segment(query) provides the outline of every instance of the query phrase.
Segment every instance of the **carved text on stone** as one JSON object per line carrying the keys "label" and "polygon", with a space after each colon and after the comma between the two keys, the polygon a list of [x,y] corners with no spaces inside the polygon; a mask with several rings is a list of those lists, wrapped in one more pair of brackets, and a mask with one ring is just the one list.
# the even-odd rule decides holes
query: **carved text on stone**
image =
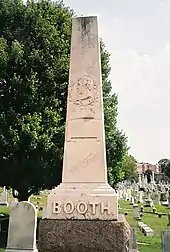
{"label": "carved text on stone", "polygon": [[97,214],[96,213],[97,208],[99,208],[101,214],[103,214],[105,213],[109,215],[112,214],[111,211],[111,205],[109,201],[107,203],[105,202],[96,203],[94,202],[90,202],[80,201],[76,203],[77,202],[70,201],[64,202],[57,201],[53,202],[53,214],[59,214],[62,212],[66,213],[67,214],[71,214],[75,211],[80,214],[84,214],[88,212],[92,214],[93,215]]}

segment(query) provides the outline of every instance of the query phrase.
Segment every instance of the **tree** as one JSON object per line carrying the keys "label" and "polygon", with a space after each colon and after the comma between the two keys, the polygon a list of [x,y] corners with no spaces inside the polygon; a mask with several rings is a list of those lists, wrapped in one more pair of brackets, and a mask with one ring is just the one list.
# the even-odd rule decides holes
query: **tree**
{"label": "tree", "polygon": [[137,162],[133,156],[131,155],[125,155],[124,157],[122,166],[124,174],[124,179],[127,180],[136,180],[138,176],[137,171]]}
{"label": "tree", "polygon": [[[59,184],[61,180],[62,164],[66,110],[67,90],[69,70],[69,64],[71,33],[71,23],[74,12],[65,6],[61,1],[53,2],[46,0],[41,0],[37,2],[29,1],[25,4],[20,0],[1,0],[0,5],[0,102],[0,185],[5,185],[17,190],[19,200],[27,200],[31,194],[37,192],[41,189],[48,188]],[[121,178],[123,174],[121,167],[123,156],[126,151],[126,139],[123,133],[116,128],[117,104],[117,96],[111,94],[111,84],[108,78],[110,72],[109,59],[109,55],[105,49],[104,45],[101,41],[102,76],[103,82],[107,156],[109,171],[109,179],[112,185]]]}
{"label": "tree", "polygon": [[71,20],[73,12],[64,6],[62,2],[53,3],[48,1],[43,0],[36,3],[30,1],[25,4],[20,0],[2,0],[0,3],[0,17],[1,21],[0,26],[1,35],[0,40],[0,170],[1,174],[0,179],[0,184],[7,185],[18,191],[18,199],[25,200],[33,193],[48,186],[52,186],[60,182],[61,176],[64,135],[64,128],[66,104],[69,63],[71,28]]}
{"label": "tree", "polygon": [[165,158],[160,160],[159,159],[158,165],[160,166],[162,173],[164,173],[167,166],[170,161],[170,160]]}
{"label": "tree", "polygon": [[124,174],[122,169],[122,165],[124,156],[127,152],[127,139],[124,133],[117,128],[118,103],[118,98],[116,94],[112,94],[112,90],[111,83],[109,79],[109,75],[111,70],[110,65],[110,56],[105,47],[105,46],[101,40],[101,52],[102,72],[103,90],[104,112],[105,131],[106,151],[107,157],[108,175],[108,179],[111,186],[113,186],[124,178]]}
{"label": "tree", "polygon": [[170,159],[163,158],[165,159],[161,159],[158,163],[161,168],[163,174],[164,172],[165,175],[166,176],[169,178],[170,178]]}

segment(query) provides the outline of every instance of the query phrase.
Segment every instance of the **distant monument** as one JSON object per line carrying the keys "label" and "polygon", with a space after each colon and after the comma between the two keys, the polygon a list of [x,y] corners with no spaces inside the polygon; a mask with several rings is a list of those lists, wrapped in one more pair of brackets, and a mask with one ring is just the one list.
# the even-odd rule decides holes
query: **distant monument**
{"label": "distant monument", "polygon": [[[72,251],[76,252],[83,251],[85,252],[100,251],[124,252],[130,231],[127,223],[123,219],[120,221],[118,215],[118,197],[113,188],[108,184],[107,177],[107,172],[105,142],[103,105],[101,71],[100,50],[97,17],[81,17],[73,19],[70,67],[67,108],[65,142],[63,168],[62,183],[49,194],[44,212],[43,220],[40,223],[39,250],[41,252],[55,251],[50,249],[55,247],[57,251]],[[120,242],[120,248],[118,248],[118,242]],[[109,220],[105,223],[103,220]],[[106,244],[108,239],[111,240]]]}

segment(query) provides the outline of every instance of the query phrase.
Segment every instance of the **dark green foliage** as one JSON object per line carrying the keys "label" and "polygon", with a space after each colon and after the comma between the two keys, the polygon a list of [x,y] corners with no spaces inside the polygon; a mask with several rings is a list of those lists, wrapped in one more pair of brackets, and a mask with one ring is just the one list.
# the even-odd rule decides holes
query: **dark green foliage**
{"label": "dark green foliage", "polygon": [[[28,196],[44,188],[49,188],[60,183],[61,179],[64,136],[66,110],[67,90],[69,71],[70,43],[71,39],[71,20],[73,15],[73,11],[65,7],[61,1],[51,2],[47,0],[41,0],[37,2],[29,1],[26,4],[19,0],[0,0],[0,108],[0,185],[6,185],[18,191],[18,198],[21,200],[27,200]],[[109,56],[101,41],[102,74],[104,97],[106,140],[108,168],[109,172],[109,180],[112,185],[121,179],[123,175],[121,166],[124,154],[126,151],[126,137],[116,128],[117,106],[117,96],[111,94],[111,84],[108,78],[110,71],[109,60]]]}
{"label": "dark green foliage", "polygon": [[158,163],[161,168],[163,174],[164,172],[165,175],[166,176],[169,178],[170,178],[170,159],[163,158],[165,159],[161,159]]}
{"label": "dark green foliage", "polygon": [[71,20],[72,12],[65,8],[62,3],[53,3],[46,1],[42,1],[35,3],[30,1],[25,5],[20,1],[2,0],[0,6],[0,29],[1,33],[0,44],[0,165],[1,169],[0,184],[8,185],[16,189],[19,193],[19,198],[26,198],[31,194],[36,191],[47,186],[52,186],[59,183],[61,178],[61,173],[64,137],[64,128],[68,77],[69,65]]}
{"label": "dark green foliage", "polygon": [[109,183],[113,186],[118,182],[124,178],[124,173],[122,169],[122,165],[124,156],[127,152],[127,140],[123,132],[118,129],[117,130],[118,101],[118,97],[114,94],[112,94],[112,92],[111,83],[109,79],[110,69],[111,71],[109,62],[110,56],[108,52],[107,52],[103,43],[101,41],[101,53],[102,69],[103,91],[104,108],[105,130],[105,137],[106,143],[107,157],[108,175]]}
{"label": "dark green foliage", "polygon": [[163,173],[165,173],[166,168],[170,162],[170,160],[166,158],[159,160],[158,165],[160,166],[162,174]]}

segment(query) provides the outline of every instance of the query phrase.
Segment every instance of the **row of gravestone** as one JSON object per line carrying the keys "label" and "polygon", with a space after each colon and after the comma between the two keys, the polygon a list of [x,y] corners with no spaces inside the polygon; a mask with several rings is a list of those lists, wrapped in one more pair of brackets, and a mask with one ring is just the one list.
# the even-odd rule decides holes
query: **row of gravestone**
{"label": "row of gravestone", "polygon": [[[151,206],[154,204],[161,204],[164,206],[168,206],[166,207],[170,208],[170,201],[169,186],[163,187],[162,186],[162,191],[158,191],[157,187],[156,186],[158,185],[154,185],[155,187],[155,189],[145,188],[145,192],[139,190],[139,188],[140,187],[131,185],[131,187],[126,188],[124,185],[123,189],[118,189],[117,191],[119,199],[123,199],[127,201],[129,200],[131,203],[132,204],[137,203],[141,203],[145,202],[146,207],[147,206]],[[132,197],[132,193],[133,191],[133,195]]]}

